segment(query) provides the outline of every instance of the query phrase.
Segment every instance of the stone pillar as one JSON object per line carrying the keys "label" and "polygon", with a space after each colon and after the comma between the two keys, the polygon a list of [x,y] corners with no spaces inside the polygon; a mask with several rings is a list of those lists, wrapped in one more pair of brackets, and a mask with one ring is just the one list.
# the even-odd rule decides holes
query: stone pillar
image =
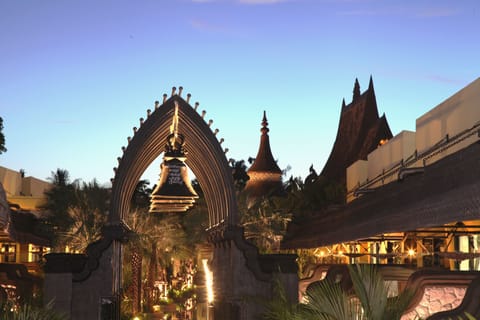
{"label": "stone pillar", "polygon": [[225,232],[223,238],[216,241],[211,264],[213,272],[213,281],[215,290],[214,311],[214,320],[221,320],[225,319],[234,320],[249,320],[257,318],[263,311],[264,307],[259,301],[271,299],[273,295],[272,288],[272,282],[276,276],[283,284],[290,299],[294,302],[298,302],[298,281],[296,260],[296,255],[284,255],[280,254],[268,255],[260,255],[257,248],[251,243],[245,240],[243,236],[243,230],[239,228],[231,228]]}
{"label": "stone pillar", "polygon": [[71,318],[72,296],[72,273],[45,273],[44,294],[44,304],[50,303],[52,300],[54,309],[60,313],[64,314],[69,319]]}
{"label": "stone pillar", "polygon": [[73,285],[73,273],[82,269],[86,260],[86,256],[82,254],[54,253],[46,255],[44,290],[44,305],[52,301],[55,310],[66,315],[69,320],[72,316],[72,307],[73,295],[72,291]]}

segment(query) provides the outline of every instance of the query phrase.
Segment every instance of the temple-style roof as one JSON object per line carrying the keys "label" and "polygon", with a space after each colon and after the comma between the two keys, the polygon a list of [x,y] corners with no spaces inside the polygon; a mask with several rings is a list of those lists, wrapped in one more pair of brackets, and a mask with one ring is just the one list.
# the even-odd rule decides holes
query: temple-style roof
{"label": "temple-style roof", "polygon": [[281,178],[282,172],[274,159],[270,146],[269,138],[268,131],[269,133],[268,123],[265,110],[264,112],[262,122],[260,144],[258,152],[254,162],[247,172],[250,178],[247,182],[245,189],[245,192],[251,197],[257,197],[266,195],[272,192],[276,192],[282,189],[282,183]]}
{"label": "temple-style roof", "polygon": [[385,116],[379,117],[374,89],[372,77],[370,77],[369,88],[362,94],[360,94],[360,88],[357,78],[354,86],[352,103],[345,105],[345,100],[343,100],[338,130],[335,142],[330,155],[321,173],[321,175],[342,184],[346,183],[346,168],[358,160],[366,160],[368,154],[378,147],[382,140],[388,140],[392,138],[392,134]]}

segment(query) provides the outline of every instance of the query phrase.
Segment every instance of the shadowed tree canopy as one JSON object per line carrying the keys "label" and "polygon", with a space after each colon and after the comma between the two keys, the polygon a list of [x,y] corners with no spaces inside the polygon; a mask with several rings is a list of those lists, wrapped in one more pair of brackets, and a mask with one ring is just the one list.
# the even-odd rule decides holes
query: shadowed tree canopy
{"label": "shadowed tree canopy", "polygon": [[3,120],[0,116],[0,155],[8,150],[5,148],[5,137],[3,133]]}
{"label": "shadowed tree canopy", "polygon": [[144,209],[148,210],[150,203],[150,198],[152,191],[152,189],[147,187],[150,183],[149,180],[140,180],[137,184],[132,197],[132,203],[133,209]]}
{"label": "shadowed tree canopy", "polygon": [[105,220],[108,209],[109,193],[108,189],[100,186],[95,179],[89,183],[82,183],[78,180],[71,182],[68,171],[63,169],[57,169],[49,179],[53,184],[52,188],[45,192],[47,203],[41,208],[47,211],[48,215],[45,227],[51,230],[51,234],[54,250],[61,250],[66,244],[81,251],[90,243],[97,240]]}
{"label": "shadowed tree canopy", "polygon": [[237,161],[234,159],[230,159],[229,162],[231,169],[232,167],[232,172],[235,186],[237,190],[237,191],[241,191],[244,189],[246,184],[249,179],[249,177],[247,173],[247,165],[246,165],[244,160],[241,160]]}

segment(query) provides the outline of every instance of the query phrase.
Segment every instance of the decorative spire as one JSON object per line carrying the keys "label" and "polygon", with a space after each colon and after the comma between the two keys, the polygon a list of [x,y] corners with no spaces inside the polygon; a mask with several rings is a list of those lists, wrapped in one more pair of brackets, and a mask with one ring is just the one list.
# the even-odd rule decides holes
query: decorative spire
{"label": "decorative spire", "polygon": [[184,140],[184,136],[178,133],[178,124],[179,120],[178,111],[178,103],[179,102],[175,101],[175,105],[174,114],[172,118],[172,123],[170,127],[170,133],[167,139],[167,143],[165,147],[165,153],[164,158],[170,160],[168,159],[175,158],[182,159],[182,161],[185,161]]}
{"label": "decorative spire", "polygon": [[269,131],[268,126],[268,121],[266,115],[266,111],[264,111],[263,116],[262,123],[262,127],[260,131],[262,132],[262,135],[264,135],[268,134]]}
{"label": "decorative spire", "polygon": [[268,132],[269,132],[268,123],[265,110],[263,115],[261,132],[262,134],[260,138],[260,144],[257,156],[249,171],[266,172],[282,173],[275,161],[271,151]]}
{"label": "decorative spire", "polygon": [[342,102],[342,106],[341,111],[344,112],[346,108],[345,98],[343,98]]}
{"label": "decorative spire", "polygon": [[355,100],[360,97],[361,93],[360,92],[360,86],[358,81],[358,77],[357,79],[356,77],[353,91],[353,96],[352,101],[356,101]]}
{"label": "decorative spire", "polygon": [[263,114],[261,131],[260,144],[257,155],[247,172],[249,178],[244,190],[248,195],[248,201],[270,194],[280,195],[283,191],[281,176],[282,176],[282,172],[274,159],[270,146],[268,131],[269,133],[268,122],[265,110]]}
{"label": "decorative spire", "polygon": [[[375,105],[375,110],[376,108],[376,104],[375,93],[374,88],[372,75],[370,75],[368,90],[367,91],[368,99],[371,99]],[[378,110],[376,110],[377,115],[378,114]]]}

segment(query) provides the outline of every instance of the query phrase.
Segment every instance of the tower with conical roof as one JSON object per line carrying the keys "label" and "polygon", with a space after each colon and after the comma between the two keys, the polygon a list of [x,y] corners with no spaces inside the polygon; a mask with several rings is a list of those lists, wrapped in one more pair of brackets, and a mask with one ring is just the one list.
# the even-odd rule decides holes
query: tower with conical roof
{"label": "tower with conical roof", "polygon": [[346,169],[357,160],[366,160],[368,154],[378,147],[381,143],[392,138],[393,136],[386,119],[385,114],[379,117],[373,83],[372,77],[370,77],[369,88],[361,95],[358,79],[355,80],[352,101],[349,105],[345,105],[345,101],[343,98],[339,124],[336,139],[329,157],[321,173],[321,175],[329,179],[345,185],[346,181]]}
{"label": "tower with conical roof", "polygon": [[282,172],[274,159],[270,145],[268,131],[269,133],[268,123],[265,110],[264,112],[262,122],[260,145],[257,155],[252,165],[247,172],[249,178],[244,190],[247,194],[249,202],[257,198],[268,195],[279,195],[283,192],[282,177]]}

